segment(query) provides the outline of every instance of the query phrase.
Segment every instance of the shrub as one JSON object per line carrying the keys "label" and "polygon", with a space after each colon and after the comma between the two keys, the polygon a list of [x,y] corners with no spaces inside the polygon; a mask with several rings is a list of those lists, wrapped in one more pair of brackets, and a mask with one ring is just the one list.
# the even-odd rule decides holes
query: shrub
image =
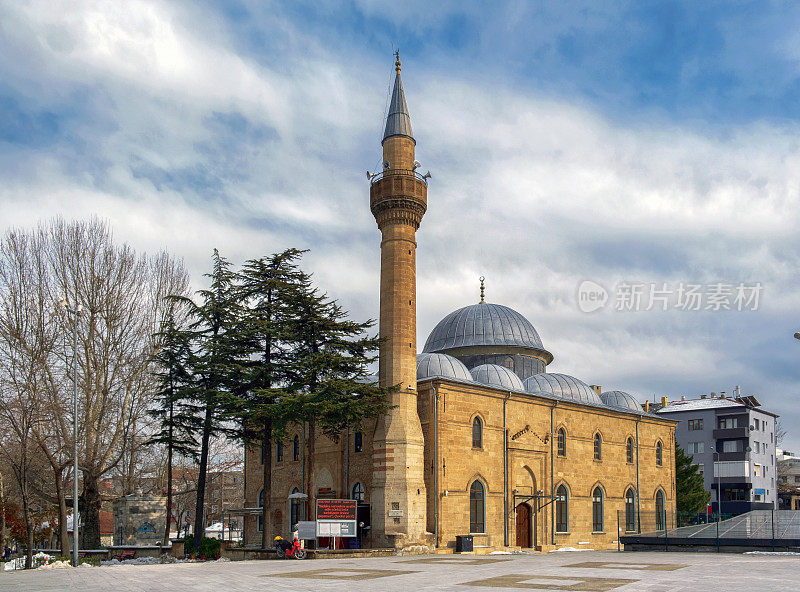
{"label": "shrub", "polygon": [[[207,537],[202,537],[199,548],[196,553],[198,557],[210,559],[217,559],[220,557],[221,543],[218,539]],[[194,546],[193,535],[188,535],[185,539],[185,544],[184,548],[186,553],[191,554],[195,554]]]}

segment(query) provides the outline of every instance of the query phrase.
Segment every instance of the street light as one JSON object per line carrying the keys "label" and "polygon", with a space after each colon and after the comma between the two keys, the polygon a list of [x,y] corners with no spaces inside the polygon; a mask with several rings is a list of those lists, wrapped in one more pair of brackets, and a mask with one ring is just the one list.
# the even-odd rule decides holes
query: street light
{"label": "street light", "polygon": [[794,336],[796,339],[800,340],[800,332],[796,332],[794,335]]}
{"label": "street light", "polygon": [[74,447],[73,508],[73,566],[78,567],[79,543],[79,519],[78,496],[78,406],[77,383],[77,332],[79,316],[83,308],[79,303],[75,309],[71,309],[65,297],[60,303],[63,308],[70,314],[74,315],[73,338],[73,430]]}
{"label": "street light", "polygon": [[718,509],[718,518],[717,522],[720,522],[721,516],[721,504],[722,500],[721,489],[721,482],[720,477],[721,467],[719,464],[719,452],[716,445],[712,449],[712,453],[716,456],[717,460],[715,462],[714,469],[717,479],[717,487]]}

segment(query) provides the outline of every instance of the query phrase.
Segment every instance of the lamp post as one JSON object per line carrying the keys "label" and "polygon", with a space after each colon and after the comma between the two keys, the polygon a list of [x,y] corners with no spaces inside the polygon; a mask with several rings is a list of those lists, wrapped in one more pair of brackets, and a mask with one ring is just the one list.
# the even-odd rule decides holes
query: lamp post
{"label": "lamp post", "polygon": [[73,566],[78,567],[79,545],[79,518],[78,495],[78,403],[77,370],[77,333],[79,316],[83,308],[79,303],[74,309],[70,308],[67,299],[62,299],[61,304],[69,314],[74,315],[73,336],[73,433],[74,447],[73,451],[74,459],[73,494]]}
{"label": "lamp post", "polygon": [[714,467],[714,471],[716,475],[717,481],[718,514],[718,518],[717,522],[720,522],[721,518],[721,504],[722,500],[721,487],[721,481],[720,476],[721,468],[719,464],[719,455],[718,446],[716,446],[712,449],[712,453],[716,456]]}

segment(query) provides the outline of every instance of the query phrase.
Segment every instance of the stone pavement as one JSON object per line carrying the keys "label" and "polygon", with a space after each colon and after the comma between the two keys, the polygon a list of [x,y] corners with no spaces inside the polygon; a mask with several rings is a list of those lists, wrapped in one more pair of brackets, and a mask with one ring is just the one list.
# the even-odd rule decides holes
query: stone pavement
{"label": "stone pavement", "polygon": [[653,592],[688,591],[697,592],[763,592],[800,590],[800,556],[748,555],[705,553],[682,553],[586,551],[525,555],[440,555],[351,559],[220,562],[142,566],[126,566],[0,573],[0,592],[51,592],[76,590],[82,592],[217,592],[305,590],[316,592],[347,590],[416,592],[422,590],[492,591],[497,592],[519,590],[608,592],[648,591]]}

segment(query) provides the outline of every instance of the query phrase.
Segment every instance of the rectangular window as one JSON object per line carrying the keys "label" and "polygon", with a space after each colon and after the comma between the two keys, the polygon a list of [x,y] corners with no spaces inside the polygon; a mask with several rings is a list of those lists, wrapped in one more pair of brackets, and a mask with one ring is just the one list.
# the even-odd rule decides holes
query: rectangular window
{"label": "rectangular window", "polygon": [[727,429],[734,428],[738,427],[737,417],[719,417],[718,420],[718,429]]}
{"label": "rectangular window", "polygon": [[754,475],[755,477],[759,477],[761,474],[761,465],[757,464],[754,464]]}
{"label": "rectangular window", "polygon": [[741,452],[743,451],[743,445],[742,441],[738,440],[726,440],[722,442],[723,446],[722,452],[726,453]]}
{"label": "rectangular window", "polygon": [[754,451],[755,453],[759,453],[760,451],[760,446],[759,442],[755,441],[753,442],[754,446]]}
{"label": "rectangular window", "polygon": [[703,419],[689,419],[688,422],[688,430],[692,431],[703,430]]}
{"label": "rectangular window", "polygon": [[755,430],[759,430],[760,428],[760,423],[758,418],[754,418],[754,426]]}
{"label": "rectangular window", "polygon": [[704,453],[704,442],[689,442],[688,447],[688,452],[692,454]]}

